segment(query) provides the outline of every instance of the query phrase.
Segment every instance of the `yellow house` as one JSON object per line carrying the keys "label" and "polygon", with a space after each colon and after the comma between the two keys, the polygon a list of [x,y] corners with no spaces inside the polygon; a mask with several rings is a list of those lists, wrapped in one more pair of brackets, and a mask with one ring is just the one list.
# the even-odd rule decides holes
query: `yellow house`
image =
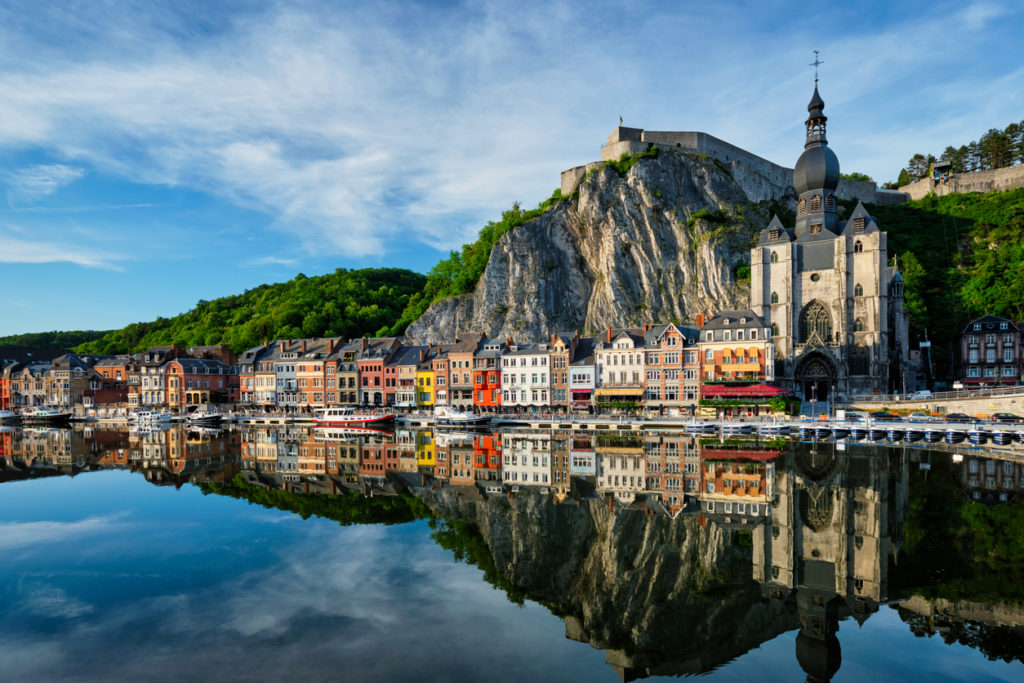
{"label": "yellow house", "polygon": [[435,445],[432,430],[416,431],[416,445],[417,465],[420,467],[428,467],[433,468],[435,465]]}
{"label": "yellow house", "polygon": [[426,363],[417,367],[416,376],[416,405],[419,407],[433,407],[434,403],[434,372],[430,363]]}

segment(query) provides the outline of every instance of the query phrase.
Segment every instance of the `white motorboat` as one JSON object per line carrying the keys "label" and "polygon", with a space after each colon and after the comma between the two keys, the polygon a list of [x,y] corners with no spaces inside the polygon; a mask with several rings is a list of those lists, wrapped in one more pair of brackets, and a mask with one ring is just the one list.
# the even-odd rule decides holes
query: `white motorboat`
{"label": "white motorboat", "polygon": [[131,413],[130,417],[130,421],[135,424],[170,424],[174,418],[173,414],[167,411],[159,411],[142,410]]}
{"label": "white motorboat", "polygon": [[329,407],[315,410],[313,420],[315,424],[327,426],[367,426],[372,425],[379,426],[395,421],[395,412],[357,412],[353,407],[331,406]]}
{"label": "white motorboat", "polygon": [[210,426],[220,424],[223,418],[222,414],[208,405],[204,405],[188,415],[187,420],[190,425],[203,425]]}
{"label": "white motorboat", "polygon": [[435,426],[450,426],[463,427],[484,426],[490,423],[492,416],[484,415],[479,415],[469,412],[456,410],[450,407],[444,406],[436,406],[434,412]]}

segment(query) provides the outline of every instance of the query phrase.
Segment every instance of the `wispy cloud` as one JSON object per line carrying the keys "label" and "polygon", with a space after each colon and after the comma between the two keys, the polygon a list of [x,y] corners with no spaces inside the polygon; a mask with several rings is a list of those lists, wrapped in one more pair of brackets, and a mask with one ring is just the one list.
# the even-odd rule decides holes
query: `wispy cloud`
{"label": "wispy cloud", "polygon": [[63,241],[34,240],[17,238],[5,235],[0,232],[0,263],[70,263],[88,267],[115,270],[122,270],[115,262],[125,260],[125,256],[118,253],[99,250],[89,247],[78,247]]}
{"label": "wispy cloud", "polygon": [[61,188],[83,177],[86,173],[83,169],[61,164],[40,164],[7,173],[5,178],[7,186],[7,194],[9,203],[13,204],[17,201],[33,202],[56,192]]}
{"label": "wispy cloud", "polygon": [[298,259],[292,258],[285,258],[269,256],[251,259],[245,262],[246,264],[251,266],[274,265],[279,265],[291,267],[297,266],[298,262]]}
{"label": "wispy cloud", "polygon": [[[92,517],[72,522],[44,521],[26,522],[0,522],[0,550],[5,550],[43,543],[51,543],[74,538],[78,539],[86,535],[114,533],[123,526],[126,513],[122,514]],[[2,245],[0,245],[0,253],[2,253]]]}

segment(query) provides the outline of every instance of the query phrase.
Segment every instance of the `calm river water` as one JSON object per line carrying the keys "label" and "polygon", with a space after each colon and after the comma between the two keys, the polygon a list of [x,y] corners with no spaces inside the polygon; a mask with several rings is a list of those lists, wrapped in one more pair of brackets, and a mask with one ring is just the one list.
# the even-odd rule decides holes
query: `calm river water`
{"label": "calm river water", "polygon": [[722,442],[669,433],[635,436],[549,431],[352,434],[306,429],[189,430],[177,427],[143,434],[98,428],[0,430],[0,680],[587,680],[608,680],[703,674],[717,680],[1024,680],[1024,451],[942,450],[868,444]]}

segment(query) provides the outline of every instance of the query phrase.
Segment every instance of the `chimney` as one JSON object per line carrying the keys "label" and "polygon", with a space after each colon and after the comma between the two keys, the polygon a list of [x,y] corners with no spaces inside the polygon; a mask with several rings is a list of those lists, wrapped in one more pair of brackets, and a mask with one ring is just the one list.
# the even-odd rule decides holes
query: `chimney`
{"label": "chimney", "polygon": [[510,347],[513,345],[513,341],[512,337],[507,337],[505,342],[506,346],[506,347]]}
{"label": "chimney", "polygon": [[425,356],[424,349],[421,347],[419,350],[419,362],[423,362]]}
{"label": "chimney", "polygon": [[300,343],[300,353],[305,354],[307,346],[307,342],[304,338]]}
{"label": "chimney", "polygon": [[606,339],[609,344],[611,341],[611,328],[607,326],[606,333]]}
{"label": "chimney", "polygon": [[651,326],[650,324],[646,323],[643,326],[643,330],[645,335],[649,330]]}
{"label": "chimney", "polygon": [[696,328],[703,328],[705,323],[705,318],[703,312],[697,314],[695,321]]}
{"label": "chimney", "polygon": [[368,347],[368,341],[366,337],[362,337],[360,340],[361,344],[361,350],[365,351]]}

